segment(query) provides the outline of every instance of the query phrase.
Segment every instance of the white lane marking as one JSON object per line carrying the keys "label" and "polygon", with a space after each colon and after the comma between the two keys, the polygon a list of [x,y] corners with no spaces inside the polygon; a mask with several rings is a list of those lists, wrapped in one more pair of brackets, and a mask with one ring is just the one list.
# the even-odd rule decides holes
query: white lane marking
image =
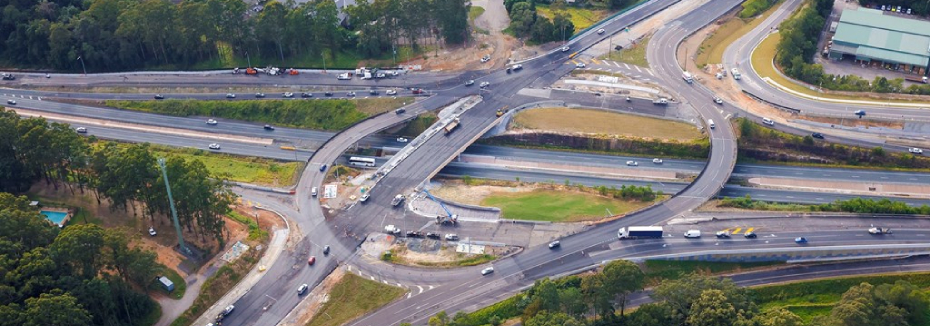
{"label": "white lane marking", "polygon": [[645,69],[650,75],[655,76],[655,75],[651,69]]}
{"label": "white lane marking", "polygon": [[637,71],[641,73],[642,71],[639,67],[634,65],[634,67],[635,67]]}
{"label": "white lane marking", "polygon": [[626,63],[623,64],[626,69],[630,69],[630,66]]}
{"label": "white lane marking", "polygon": [[370,276],[370,279],[373,281],[375,281],[375,277],[374,276]]}
{"label": "white lane marking", "polygon": [[410,299],[412,296],[412,292],[408,292],[407,295],[407,299]]}
{"label": "white lane marking", "polygon": [[424,291],[423,287],[422,287],[418,285],[417,284],[418,291],[419,289],[418,294],[424,293],[422,292]]}
{"label": "white lane marking", "polygon": [[383,283],[387,285],[391,285],[390,284],[387,280],[382,280]]}
{"label": "white lane marking", "polygon": [[430,290],[434,289],[434,286],[430,285],[427,287],[429,287],[429,291]]}

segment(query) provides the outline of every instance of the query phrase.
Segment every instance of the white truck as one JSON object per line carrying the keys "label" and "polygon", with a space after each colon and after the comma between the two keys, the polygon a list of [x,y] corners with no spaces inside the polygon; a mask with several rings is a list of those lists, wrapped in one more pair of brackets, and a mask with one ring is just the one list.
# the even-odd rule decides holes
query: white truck
{"label": "white truck", "polygon": [[683,80],[690,84],[693,83],[694,80],[692,74],[688,73],[690,72],[685,71],[682,76]]}
{"label": "white truck", "polygon": [[658,98],[657,100],[656,98],[653,102],[654,105],[666,105],[669,103],[667,98]]}
{"label": "white truck", "polygon": [[350,80],[351,78],[351,74],[349,73],[341,73],[343,74],[339,74],[337,77],[338,80]]}
{"label": "white truck", "polygon": [[394,225],[386,225],[384,229],[386,234],[396,234],[400,233],[401,230]]}
{"label": "white truck", "polygon": [[397,194],[393,199],[391,203],[391,205],[396,207],[397,206],[401,204],[405,199],[405,196],[401,194]]}
{"label": "white truck", "polygon": [[738,69],[734,67],[734,68],[731,69],[731,73],[733,77],[735,80],[739,80],[741,79],[741,75]]}

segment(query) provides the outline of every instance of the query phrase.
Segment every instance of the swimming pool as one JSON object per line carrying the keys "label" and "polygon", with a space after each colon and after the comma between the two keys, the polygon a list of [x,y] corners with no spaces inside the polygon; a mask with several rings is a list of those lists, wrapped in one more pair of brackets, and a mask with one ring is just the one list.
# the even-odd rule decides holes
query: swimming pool
{"label": "swimming pool", "polygon": [[47,218],[47,219],[60,227],[63,226],[68,214],[66,212],[50,211],[41,211],[39,212]]}

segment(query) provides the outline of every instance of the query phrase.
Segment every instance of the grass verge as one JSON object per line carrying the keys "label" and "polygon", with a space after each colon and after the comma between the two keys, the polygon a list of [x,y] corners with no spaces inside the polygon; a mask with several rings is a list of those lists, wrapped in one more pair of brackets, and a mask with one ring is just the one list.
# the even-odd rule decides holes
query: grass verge
{"label": "grass verge", "polygon": [[648,206],[653,202],[627,201],[588,194],[549,190],[536,190],[531,192],[517,193],[497,193],[483,199],[481,205],[501,208],[503,218],[512,219],[557,222],[571,222],[601,219],[605,217],[624,213]]}
{"label": "grass verge", "polygon": [[911,101],[903,100],[874,98],[866,96],[849,96],[826,93],[822,93],[807,86],[800,85],[777,72],[773,62],[777,46],[780,39],[780,34],[776,33],[772,33],[764,39],[752,53],[751,58],[752,66],[761,78],[768,78],[777,83],[783,87],[802,94],[830,99],[843,100],[872,101],[880,101],[883,103],[916,103],[922,101]]}
{"label": "grass verge", "polygon": [[559,108],[540,108],[518,112],[514,119],[514,128],[521,128],[556,132],[597,134],[681,141],[691,141],[704,137],[695,126],[681,122],[599,110]]}
{"label": "grass verge", "polygon": [[[443,268],[456,267],[463,267],[480,265],[495,260],[497,256],[490,254],[471,255],[460,253],[454,253],[455,260],[449,261],[415,261],[408,259],[404,256],[407,249],[402,243],[399,247],[382,254],[381,260],[389,263],[410,266]],[[442,250],[453,250],[450,248],[445,248]]]}
{"label": "grass verge", "polygon": [[650,67],[646,58],[646,50],[651,37],[645,37],[637,43],[632,45],[628,48],[618,51],[611,49],[608,54],[602,57],[604,59],[627,63],[643,67]]}
{"label": "grass verge", "polygon": [[722,63],[724,52],[729,45],[755,28],[771,15],[781,3],[776,3],[766,10],[760,15],[753,18],[745,19],[734,17],[730,19],[716,30],[706,39],[700,45],[700,52],[695,59],[695,64],[700,67],[710,64]]}
{"label": "grass verge", "polygon": [[397,135],[412,136],[420,135],[421,134],[434,123],[438,120],[438,116],[433,112],[428,112],[421,114],[414,119],[406,123],[401,129],[393,133]]}
{"label": "grass verge", "polygon": [[476,20],[479,16],[485,12],[485,8],[478,6],[471,6],[468,14],[468,18],[471,23],[474,24],[475,18]]}
{"label": "grass verge", "polygon": [[213,276],[204,281],[200,293],[191,306],[184,313],[171,323],[171,326],[185,326],[189,325],[238,283],[258,261],[262,253],[254,248],[246,252],[235,262],[226,264],[218,269]]}
{"label": "grass verge", "polygon": [[[571,15],[571,21],[575,28],[576,33],[584,30],[602,20],[608,15],[608,11],[604,10],[588,9],[570,6],[566,6],[564,10],[552,10],[548,4],[538,4],[537,2],[536,7],[538,14],[551,19],[554,17],[554,12],[562,11]],[[566,40],[573,35],[565,35]]]}
{"label": "grass verge", "polygon": [[338,326],[376,309],[404,295],[404,289],[369,280],[348,272],[342,280],[335,284],[328,296],[328,300],[315,315],[306,326]]}
{"label": "grass verge", "polygon": [[242,215],[235,211],[230,211],[227,216],[236,221],[243,224],[248,226],[248,241],[263,241],[268,238],[269,235],[267,231],[263,230],[259,227],[258,222],[254,219]]}
{"label": "grass verge", "polygon": [[735,272],[740,272],[744,270],[775,266],[784,264],[784,262],[777,261],[765,262],[719,262],[697,261],[646,260],[644,269],[647,279],[647,284],[651,284],[655,285],[664,280],[674,280],[693,272],[697,272],[707,274],[715,274]]}
{"label": "grass verge", "polygon": [[300,100],[225,101],[174,100],[154,101],[132,101],[112,100],[104,101],[107,106],[139,111],[178,116],[220,117],[248,121],[268,123],[283,126],[323,130],[341,130],[371,115],[390,111],[414,100],[410,98],[377,98],[348,100],[342,99],[304,101]]}
{"label": "grass verge", "polygon": [[224,176],[232,181],[242,182],[261,185],[276,186],[290,185],[294,183],[302,164],[298,162],[283,162],[269,159],[213,153],[202,150],[187,148],[182,149],[158,146],[153,148],[153,153],[157,156],[179,156],[187,160],[200,160],[213,175]]}
{"label": "grass verge", "polygon": [[186,282],[176,271],[172,269],[162,265],[160,268],[159,275],[166,276],[174,284],[175,288],[169,295],[167,292],[156,279],[150,287],[150,291],[153,286],[159,290],[166,293],[168,297],[173,299],[178,300],[182,298],[186,292]]}
{"label": "grass verge", "polygon": [[890,274],[836,278],[808,281],[793,283],[756,287],[751,289],[761,307],[765,309],[781,306],[794,306],[832,304],[839,301],[842,295],[851,287],[866,282],[873,285],[892,284],[900,279],[925,289],[930,287],[930,273],[909,273],[907,274]]}

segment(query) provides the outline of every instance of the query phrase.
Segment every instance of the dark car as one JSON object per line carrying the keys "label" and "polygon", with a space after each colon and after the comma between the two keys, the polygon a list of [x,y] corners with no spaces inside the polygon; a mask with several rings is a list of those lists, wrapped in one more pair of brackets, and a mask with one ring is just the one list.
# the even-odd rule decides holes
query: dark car
{"label": "dark car", "polygon": [[328,165],[324,164],[322,166],[321,164],[320,171],[322,172],[326,170],[327,166]]}
{"label": "dark car", "polygon": [[304,92],[301,94],[302,99],[303,98],[309,98],[313,97],[313,94],[312,93]]}
{"label": "dark car", "polygon": [[808,242],[808,240],[806,238],[802,237],[798,237],[794,239],[797,244],[807,244]]}
{"label": "dark car", "polygon": [[757,235],[755,233],[751,232],[746,232],[744,235],[745,238],[749,239],[753,239],[757,238]]}
{"label": "dark car", "polygon": [[256,93],[255,96],[257,98],[265,98],[265,94],[263,93]]}
{"label": "dark car", "polygon": [[161,94],[158,94],[154,95],[154,98],[157,99],[164,99],[164,96],[160,95]]}
{"label": "dark car", "polygon": [[377,95],[379,94],[378,90],[373,89],[371,90],[370,90],[369,94],[372,95]]}
{"label": "dark car", "polygon": [[326,255],[328,255],[330,251],[330,246],[328,245],[326,245],[323,250],[323,254]]}
{"label": "dark car", "polygon": [[412,90],[412,94],[422,94],[423,92],[423,90],[418,88]]}
{"label": "dark car", "polygon": [[407,237],[411,237],[418,238],[423,236],[423,233],[418,231],[409,231],[405,233]]}
{"label": "dark car", "polygon": [[266,124],[263,128],[264,128],[264,130],[272,131],[276,129],[271,125]]}
{"label": "dark car", "polygon": [[824,139],[824,135],[820,133],[816,132],[811,134],[811,137],[819,139]]}
{"label": "dark car", "polygon": [[426,234],[426,237],[432,239],[440,239],[442,235],[435,233],[430,232]]}
{"label": "dark car", "polygon": [[326,96],[333,96],[333,92],[329,91],[327,91],[323,94]]}
{"label": "dark car", "polygon": [[316,260],[315,256],[310,256],[308,260],[308,265],[314,265]]}

